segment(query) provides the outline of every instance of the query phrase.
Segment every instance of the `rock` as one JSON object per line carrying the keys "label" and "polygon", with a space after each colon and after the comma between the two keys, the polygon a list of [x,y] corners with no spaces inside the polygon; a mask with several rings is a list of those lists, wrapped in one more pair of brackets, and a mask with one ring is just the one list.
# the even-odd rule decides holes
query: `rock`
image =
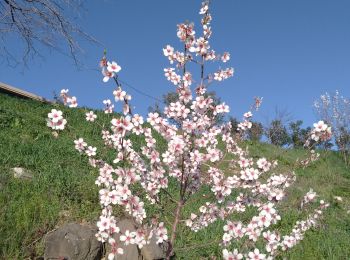
{"label": "rock", "polygon": [[14,179],[15,178],[29,180],[31,180],[33,178],[33,174],[28,170],[20,167],[16,167],[11,169],[13,172]]}
{"label": "rock", "polygon": [[44,259],[47,260],[55,259],[78,260],[96,260],[101,259],[102,255],[102,243],[98,241],[95,236],[97,229],[82,225],[74,223],[69,223],[49,233],[45,237],[45,246]]}
{"label": "rock", "polygon": [[151,239],[150,244],[145,245],[141,250],[141,254],[144,260],[156,260],[165,259],[166,257],[167,247],[168,249],[167,244],[164,243],[159,245],[156,242],[156,238],[153,236]]}
{"label": "rock", "polygon": [[[117,224],[117,225],[120,229],[120,233],[118,234],[114,234],[114,238],[120,247],[123,248],[124,252],[122,255],[116,255],[114,259],[117,260],[136,260],[141,259],[137,245],[130,245],[126,246],[123,244],[125,243],[120,241],[120,235],[125,233],[126,229],[132,232],[136,230],[135,226],[132,220],[127,218],[120,220]],[[106,258],[107,258],[110,252],[110,248],[108,244],[106,254]]]}

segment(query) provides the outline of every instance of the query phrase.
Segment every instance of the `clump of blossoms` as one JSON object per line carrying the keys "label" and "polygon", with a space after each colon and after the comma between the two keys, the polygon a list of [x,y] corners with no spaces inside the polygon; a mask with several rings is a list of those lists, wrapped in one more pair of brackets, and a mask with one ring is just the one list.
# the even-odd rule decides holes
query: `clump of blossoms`
{"label": "clump of blossoms", "polygon": [[48,112],[47,125],[47,126],[53,129],[54,130],[64,130],[65,126],[67,122],[66,119],[63,118],[63,114],[62,111],[54,109],[53,108],[49,114]]}
{"label": "clump of blossoms", "polygon": [[311,132],[311,139],[317,142],[320,140],[322,141],[326,141],[330,139],[331,139],[332,134],[331,127],[324,123],[324,121],[318,121],[320,122],[314,123],[314,128]]}
{"label": "clump of blossoms", "polygon": [[318,160],[320,158],[320,154],[316,152],[313,148],[313,147],[321,142],[326,142],[332,139],[332,131],[331,127],[324,123],[324,121],[320,121],[318,122],[313,124],[314,127],[311,131],[306,141],[305,142],[304,147],[309,149],[310,151],[309,156],[305,159],[300,161],[300,163],[304,168],[308,166],[309,164],[314,162]]}
{"label": "clump of blossoms", "polygon": [[60,96],[64,104],[64,105],[68,105],[69,107],[73,108],[78,106],[77,99],[75,96],[69,96],[69,90],[67,89],[62,89],[60,92]]}
{"label": "clump of blossoms", "polygon": [[[47,123],[48,124],[46,125],[54,130],[64,130],[67,121],[64,117],[63,119],[63,114],[61,110],[52,109],[50,113],[48,113]],[[71,109],[78,106],[77,99],[75,96],[71,97],[68,93],[69,93],[69,89],[62,89],[60,92],[60,96],[64,105],[68,105]],[[57,136],[57,132],[55,132],[54,136]]]}
{"label": "clump of blossoms", "polygon": [[[107,259],[115,259],[116,255],[124,253],[120,243],[137,245],[140,249],[154,239],[158,243],[167,244],[167,260],[174,254],[178,228],[183,223],[192,231],[197,232],[219,220],[225,220],[222,239],[218,242],[223,248],[223,259],[272,259],[280,252],[293,247],[303,238],[305,232],[314,226],[328,204],[323,201],[318,201],[318,196],[311,189],[305,196],[302,203],[303,210],[315,203],[319,204],[308,216],[305,220],[298,221],[290,234],[284,235],[273,229],[276,223],[281,220],[277,205],[286,197],[286,189],[295,182],[296,176],[292,170],[284,174],[274,172],[278,164],[265,158],[253,158],[247,149],[241,149],[238,137],[232,136],[231,123],[218,124],[216,118],[229,112],[229,107],[224,103],[215,105],[213,98],[207,92],[207,88],[234,75],[234,68],[224,68],[212,73],[205,73],[205,63],[217,61],[225,63],[230,60],[230,53],[217,54],[211,47],[209,41],[212,34],[211,27],[212,18],[209,12],[209,1],[204,1],[200,10],[202,31],[202,35],[197,36],[192,23],[178,24],[177,35],[183,45],[183,51],[176,51],[174,47],[166,45],[162,52],[175,67],[164,68],[164,75],[174,86],[179,98],[164,108],[164,117],[156,113],[149,113],[145,121],[142,116],[132,113],[130,106],[131,97],[122,87],[119,80],[120,66],[115,62],[109,62],[105,56],[100,62],[104,83],[111,79],[117,84],[113,93],[116,102],[122,104],[122,114],[118,116],[114,113],[114,105],[110,99],[104,100],[105,112],[111,116],[110,127],[102,129],[102,138],[106,147],[116,153],[113,161],[104,160],[95,147],[87,144],[82,137],[74,141],[77,150],[89,158],[89,163],[98,170],[99,174],[95,183],[100,187],[99,196],[102,211],[98,223],[97,240],[111,244],[111,251]],[[215,199],[209,200],[193,212],[185,213],[184,208],[204,187],[209,187]],[[121,208],[134,220],[136,231],[127,230],[121,233],[114,215],[114,208]],[[239,136],[252,127],[252,110],[243,115],[243,120],[238,126]],[[316,143],[329,137],[328,128],[318,124],[315,128],[313,138]],[[247,222],[232,219],[252,208],[256,209],[256,214]],[[131,135],[135,135],[146,140],[140,149],[135,149]],[[200,68],[197,80],[188,69],[188,63],[197,64]],[[165,150],[161,151],[156,148],[159,136],[166,141]],[[150,215],[146,211],[146,204],[159,209],[157,215]],[[235,248],[234,243],[242,239],[246,241],[241,247]],[[260,107],[262,98],[255,98],[255,109]],[[165,212],[164,208],[174,205],[171,214]],[[255,246],[259,241],[264,243],[264,248]],[[227,167],[223,171],[222,163]],[[119,241],[114,236],[119,235]]]}

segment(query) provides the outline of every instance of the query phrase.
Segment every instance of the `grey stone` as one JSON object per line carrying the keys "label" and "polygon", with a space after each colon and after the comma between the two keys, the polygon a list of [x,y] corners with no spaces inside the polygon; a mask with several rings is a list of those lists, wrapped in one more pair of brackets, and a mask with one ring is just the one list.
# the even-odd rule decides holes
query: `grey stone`
{"label": "grey stone", "polygon": [[150,243],[146,245],[141,249],[141,253],[144,260],[156,260],[165,259],[166,257],[167,248],[168,248],[166,243],[158,244],[156,242],[156,238],[153,236],[150,241]]}
{"label": "grey stone", "polygon": [[[132,220],[130,219],[125,219],[127,218],[120,220],[117,224],[117,225],[120,229],[120,233],[118,234],[114,234],[114,238],[118,244],[120,248],[124,249],[124,253],[121,255],[115,255],[115,260],[136,260],[141,259],[137,245],[129,245],[125,246],[124,244],[125,243],[120,241],[120,235],[125,233],[126,229],[132,232],[136,230],[135,226]],[[108,244],[107,247],[106,258],[110,252],[110,247]]]}
{"label": "grey stone", "polygon": [[33,178],[33,174],[28,170],[20,167],[16,167],[11,169],[13,172],[14,179],[15,178],[29,180]]}
{"label": "grey stone", "polygon": [[69,223],[49,233],[45,237],[45,247],[44,260],[56,259],[77,260],[96,260],[101,259],[102,255],[102,243],[96,240],[95,235],[98,229],[74,223]]}

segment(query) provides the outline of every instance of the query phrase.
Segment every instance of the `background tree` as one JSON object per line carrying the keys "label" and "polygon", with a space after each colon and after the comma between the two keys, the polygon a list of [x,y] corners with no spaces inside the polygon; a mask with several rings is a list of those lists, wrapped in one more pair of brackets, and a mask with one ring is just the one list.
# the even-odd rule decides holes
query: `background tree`
{"label": "background tree", "polygon": [[346,163],[349,164],[350,148],[350,134],[349,129],[344,128],[346,127],[341,127],[339,130],[337,139],[336,140],[336,144],[342,153],[343,155],[343,157]]}
{"label": "background tree", "polygon": [[291,132],[290,135],[290,141],[294,148],[299,148],[303,147],[303,145],[308,138],[309,135],[311,131],[311,127],[303,128],[301,127],[303,123],[303,121],[302,120],[298,120],[290,123],[289,126]]}
{"label": "background tree", "polygon": [[241,132],[238,130],[238,126],[240,122],[236,119],[238,118],[232,117],[230,117],[229,120],[231,124],[232,128],[231,129],[231,134],[236,135],[234,134],[238,134]]}
{"label": "background tree", "polygon": [[248,139],[252,140],[253,141],[260,141],[264,132],[264,130],[263,125],[259,122],[254,122],[253,120],[252,125],[252,126],[247,132]]}
{"label": "background tree", "polygon": [[291,137],[291,142],[293,145],[293,147],[298,148],[303,146],[302,138],[301,133],[301,126],[303,122],[302,120],[298,120],[294,122],[291,122],[289,125],[291,132],[290,139]]}
{"label": "background tree", "polygon": [[[87,34],[73,22],[75,17],[82,6],[82,0],[0,0],[0,61],[5,62],[11,65],[16,65],[20,63],[26,65],[29,59],[38,56],[43,57],[42,53],[43,47],[57,51],[70,56],[78,65],[78,54],[82,51],[78,43],[77,39],[83,39],[95,42],[97,41]],[[18,46],[11,46],[8,39],[16,39],[21,45],[23,52],[18,55]]]}
{"label": "background tree", "polygon": [[287,129],[283,123],[282,120],[276,119],[274,120],[273,120],[267,128],[266,131],[266,135],[270,142],[270,143],[278,146],[282,146],[286,145],[290,143],[290,137],[288,133]]}

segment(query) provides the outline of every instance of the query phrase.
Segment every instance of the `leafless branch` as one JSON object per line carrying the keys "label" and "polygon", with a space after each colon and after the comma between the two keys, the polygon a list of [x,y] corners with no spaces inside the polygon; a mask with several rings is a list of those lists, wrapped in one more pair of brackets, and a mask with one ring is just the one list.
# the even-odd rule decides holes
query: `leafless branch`
{"label": "leafless branch", "polygon": [[[78,42],[79,38],[90,42],[97,43],[95,39],[81,29],[73,22],[73,18],[77,16],[82,7],[82,0],[0,0],[0,61],[16,65],[21,63],[27,65],[28,61],[36,56],[42,56],[42,46],[54,50],[71,57],[77,66],[79,63],[79,55],[83,52]],[[9,43],[11,39],[17,39],[23,50],[19,59],[18,54],[18,45],[12,47]]]}

